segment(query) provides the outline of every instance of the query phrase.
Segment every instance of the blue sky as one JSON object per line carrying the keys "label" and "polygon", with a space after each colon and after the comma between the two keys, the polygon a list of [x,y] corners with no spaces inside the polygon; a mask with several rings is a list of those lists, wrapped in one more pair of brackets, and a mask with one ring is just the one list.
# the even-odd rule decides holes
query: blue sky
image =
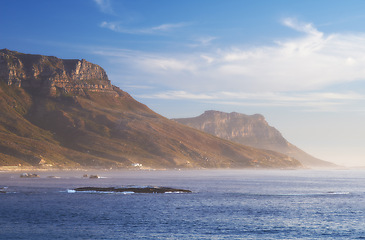
{"label": "blue sky", "polygon": [[289,1],[199,0],[195,1],[147,0],[65,0],[59,1],[0,0],[0,47],[27,53],[50,55],[62,58],[83,58],[104,68],[112,82],[155,111],[169,118],[196,116],[207,110],[233,111],[248,114],[260,113],[291,142],[311,154],[325,160],[348,166],[365,165],[365,23],[365,1],[360,0],[342,1],[331,0],[311,1]]}

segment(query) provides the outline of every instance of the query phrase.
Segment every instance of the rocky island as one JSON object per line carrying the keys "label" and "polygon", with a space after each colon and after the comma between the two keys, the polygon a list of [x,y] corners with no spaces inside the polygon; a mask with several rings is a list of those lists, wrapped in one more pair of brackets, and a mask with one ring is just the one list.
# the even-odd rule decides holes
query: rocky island
{"label": "rocky island", "polygon": [[167,187],[123,187],[119,188],[111,187],[82,187],[74,189],[77,192],[119,192],[124,193],[122,192],[135,193],[191,193],[191,190],[173,188]]}

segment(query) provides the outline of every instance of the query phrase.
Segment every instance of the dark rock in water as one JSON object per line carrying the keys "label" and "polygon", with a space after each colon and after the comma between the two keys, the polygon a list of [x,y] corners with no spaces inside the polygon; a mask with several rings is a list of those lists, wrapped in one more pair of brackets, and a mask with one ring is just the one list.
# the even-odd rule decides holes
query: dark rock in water
{"label": "dark rock in water", "polygon": [[0,190],[0,195],[2,193],[6,193],[6,191],[7,187],[1,187]]}
{"label": "dark rock in water", "polygon": [[24,173],[19,176],[22,178],[37,178],[41,177],[37,174]]}
{"label": "dark rock in water", "polygon": [[93,179],[97,179],[101,177],[97,175],[90,175],[90,177],[88,178]]}
{"label": "dark rock in water", "polygon": [[124,187],[120,188],[108,187],[83,187],[74,189],[76,191],[87,191],[106,192],[124,192],[143,193],[161,193],[172,192],[191,193],[191,191],[189,190],[184,189],[180,189],[165,187]]}

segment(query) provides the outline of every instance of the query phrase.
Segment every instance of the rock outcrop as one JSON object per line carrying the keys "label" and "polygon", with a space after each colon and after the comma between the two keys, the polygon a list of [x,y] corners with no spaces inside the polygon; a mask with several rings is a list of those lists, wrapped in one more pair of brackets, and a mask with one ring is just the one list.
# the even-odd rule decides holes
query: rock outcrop
{"label": "rock outcrop", "polygon": [[263,115],[257,114],[251,116],[234,112],[228,113],[210,110],[205,112],[200,116],[192,118],[173,119],[176,121],[183,124],[200,130],[219,137],[225,139],[242,143],[242,144],[262,148],[271,148],[270,145],[281,146],[286,147],[289,143],[284,139],[279,131],[268,125]]}
{"label": "rock outcrop", "polygon": [[318,159],[306,153],[294,145],[288,142],[277,129],[269,125],[263,116],[259,114],[251,115],[247,115],[235,112],[227,113],[212,110],[204,112],[202,115],[191,118],[187,118],[173,119],[176,121],[183,124],[208,133],[219,137],[245,145],[257,148],[271,150],[283,153],[299,160],[304,165],[308,167],[334,167],[335,165],[329,162]]}
{"label": "rock outcrop", "polygon": [[5,81],[9,85],[13,85],[26,88],[37,92],[41,94],[52,96],[64,95],[71,95],[76,94],[86,96],[88,91],[97,92],[106,92],[113,93],[113,88],[107,75],[103,69],[99,66],[91,63],[83,59],[82,60],[74,59],[65,60],[50,56],[25,54],[4,49],[0,50],[0,80]]}

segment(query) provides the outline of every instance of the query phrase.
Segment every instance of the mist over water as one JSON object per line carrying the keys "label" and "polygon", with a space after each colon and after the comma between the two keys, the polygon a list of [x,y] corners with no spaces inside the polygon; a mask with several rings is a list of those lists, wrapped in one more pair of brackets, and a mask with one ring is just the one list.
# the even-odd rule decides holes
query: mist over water
{"label": "mist over water", "polygon": [[[365,171],[343,170],[322,171],[302,170],[250,170],[193,170],[191,171],[131,171],[91,172],[39,172],[40,178],[25,179],[19,177],[20,173],[0,173],[0,187],[5,187],[6,194],[0,194],[0,239],[360,239],[365,237]],[[151,194],[87,193],[68,191],[75,188],[89,186],[110,187],[131,186],[161,186],[181,188],[192,190],[192,194]],[[103,178],[93,179],[81,177],[85,174],[97,174]],[[46,178],[54,175],[61,178]]]}

